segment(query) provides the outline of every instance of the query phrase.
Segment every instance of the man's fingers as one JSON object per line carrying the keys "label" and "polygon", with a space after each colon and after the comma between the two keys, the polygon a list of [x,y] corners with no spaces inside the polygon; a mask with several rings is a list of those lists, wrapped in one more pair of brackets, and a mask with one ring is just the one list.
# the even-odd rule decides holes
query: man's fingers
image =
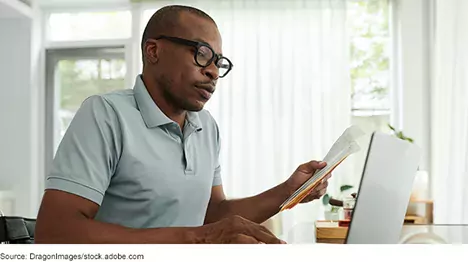
{"label": "man's fingers", "polygon": [[236,239],[235,238],[236,243],[241,244],[257,244],[262,243],[253,237],[243,234],[239,234]]}
{"label": "man's fingers", "polygon": [[308,195],[308,196],[304,198],[302,202],[305,203],[321,198],[316,194],[314,193],[315,194]]}
{"label": "man's fingers", "polygon": [[326,181],[323,181],[316,187],[320,189],[328,187],[328,181],[324,180]]}
{"label": "man's fingers", "polygon": [[249,235],[250,235],[260,242],[262,242],[266,244],[282,244],[282,241],[275,237],[272,233],[266,232],[264,230],[262,226],[258,226],[256,227],[252,227],[249,231]]}
{"label": "man's fingers", "polygon": [[324,182],[323,182],[317,185],[312,192],[317,192],[327,188],[328,186],[328,182],[326,181]]}
{"label": "man's fingers", "polygon": [[326,182],[321,184],[312,190],[312,192],[304,198],[302,202],[306,203],[316,199],[318,199],[323,196],[326,192],[327,190],[328,182]]}
{"label": "man's fingers", "polygon": [[257,224],[253,222],[249,221],[251,225],[249,226],[252,227],[257,228],[257,229],[262,231],[269,235],[274,236],[274,234],[264,226],[263,226],[259,224]]}

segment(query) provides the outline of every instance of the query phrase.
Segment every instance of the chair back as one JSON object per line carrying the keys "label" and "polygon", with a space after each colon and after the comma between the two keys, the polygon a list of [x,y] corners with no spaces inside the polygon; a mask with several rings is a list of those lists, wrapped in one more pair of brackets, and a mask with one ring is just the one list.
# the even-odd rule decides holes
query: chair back
{"label": "chair back", "polygon": [[0,244],[34,244],[34,230],[35,232],[36,219],[27,218],[15,216],[5,216],[0,212]]}

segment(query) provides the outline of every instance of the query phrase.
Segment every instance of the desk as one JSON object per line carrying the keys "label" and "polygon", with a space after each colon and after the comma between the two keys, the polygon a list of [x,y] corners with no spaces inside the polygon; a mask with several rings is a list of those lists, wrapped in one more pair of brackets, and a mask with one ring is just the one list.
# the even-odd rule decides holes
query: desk
{"label": "desk", "polygon": [[414,224],[416,225],[404,225],[402,230],[401,239],[400,241],[403,243],[424,244],[424,243],[443,244],[468,244],[468,225],[440,225],[432,224],[420,225]]}
{"label": "desk", "polygon": [[[449,225],[417,224],[412,225],[404,225],[402,229],[400,241],[399,242],[403,244],[440,244],[444,243],[453,244],[468,244],[468,225]],[[301,223],[292,228],[284,238],[289,244],[308,244],[317,243],[342,244],[346,236],[347,228],[339,228],[333,233],[329,233],[332,231],[318,231],[319,237],[318,239],[315,223]],[[322,238],[328,234],[328,241]]]}
{"label": "desk", "polygon": [[406,211],[405,223],[412,224],[432,224],[433,222],[433,216],[434,204],[432,200],[425,200],[411,199],[408,206],[407,213]]}

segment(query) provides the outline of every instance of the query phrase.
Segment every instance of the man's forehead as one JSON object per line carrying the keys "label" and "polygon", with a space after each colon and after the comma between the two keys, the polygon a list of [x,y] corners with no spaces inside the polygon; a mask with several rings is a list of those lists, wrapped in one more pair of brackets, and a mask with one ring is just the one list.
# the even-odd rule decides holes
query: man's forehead
{"label": "man's forehead", "polygon": [[193,14],[186,12],[182,12],[179,17],[178,23],[179,27],[176,31],[179,37],[183,37],[192,40],[203,42],[208,44],[218,53],[222,53],[222,42],[221,37],[219,31],[217,27],[213,22],[206,18]]}

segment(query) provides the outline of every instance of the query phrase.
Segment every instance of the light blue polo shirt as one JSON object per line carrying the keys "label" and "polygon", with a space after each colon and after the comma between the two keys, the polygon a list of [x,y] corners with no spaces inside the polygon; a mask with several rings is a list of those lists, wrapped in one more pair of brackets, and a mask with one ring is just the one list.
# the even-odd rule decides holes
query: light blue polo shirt
{"label": "light blue polo shirt", "polygon": [[203,225],[212,187],[221,184],[219,157],[220,144],[219,131],[215,121],[208,111],[189,112],[183,130],[160,110],[149,95],[140,76],[138,76],[133,90],[124,90],[90,97],[84,101],[71,123],[58,148],[51,172],[47,179],[46,189],[57,189],[81,196],[100,205],[96,220],[134,228],[147,228]]}

